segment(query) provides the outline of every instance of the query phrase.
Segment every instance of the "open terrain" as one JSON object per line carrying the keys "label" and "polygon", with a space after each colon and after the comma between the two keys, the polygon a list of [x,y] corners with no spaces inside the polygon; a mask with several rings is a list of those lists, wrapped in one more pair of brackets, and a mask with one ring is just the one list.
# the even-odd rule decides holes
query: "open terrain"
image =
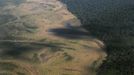
{"label": "open terrain", "polygon": [[81,22],[71,13],[70,13],[66,7],[66,5],[62,3],[58,0],[6,0],[2,0],[0,4],[0,37],[0,75],[95,75],[97,70],[99,67],[103,62],[103,61],[107,55],[106,54],[103,50],[105,46],[102,41],[99,40],[91,36],[90,36],[89,32],[82,28],[81,27]]}

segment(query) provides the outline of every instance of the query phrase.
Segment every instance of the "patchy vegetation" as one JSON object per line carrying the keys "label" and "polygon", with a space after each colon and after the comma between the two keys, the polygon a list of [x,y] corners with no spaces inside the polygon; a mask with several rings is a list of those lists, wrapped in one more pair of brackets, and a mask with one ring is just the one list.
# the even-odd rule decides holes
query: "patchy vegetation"
{"label": "patchy vegetation", "polygon": [[[57,0],[26,0],[22,3],[18,2],[24,0],[13,0],[9,1],[9,0],[5,4],[6,0],[2,1],[5,6],[2,5],[0,12],[0,66],[0,75],[87,75],[92,73],[87,70],[91,70],[93,74],[92,75],[96,74],[96,69],[101,65],[106,56],[105,52],[103,51],[104,45],[102,42],[94,38],[86,38],[89,37],[89,36],[86,30],[81,28],[80,26],[81,24],[79,20],[72,14],[67,10],[64,4]],[[1,2],[0,5],[1,7]]]}

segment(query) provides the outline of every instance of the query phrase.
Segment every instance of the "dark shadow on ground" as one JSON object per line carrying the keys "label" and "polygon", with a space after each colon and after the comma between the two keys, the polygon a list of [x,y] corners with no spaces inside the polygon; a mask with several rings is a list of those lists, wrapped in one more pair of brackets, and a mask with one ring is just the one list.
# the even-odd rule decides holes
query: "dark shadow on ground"
{"label": "dark shadow on ground", "polygon": [[48,48],[46,49],[51,48],[49,49],[51,52],[55,52],[61,50],[62,46],[63,45],[57,44],[56,44],[48,42],[32,42],[34,43],[28,42],[23,42],[25,43],[21,42],[0,42],[0,57],[3,58],[10,58],[8,57],[15,58],[20,58],[18,59],[23,58],[25,58],[24,54],[25,56],[25,53],[31,52],[29,53],[34,52],[32,53],[37,52],[42,49],[44,49]]}
{"label": "dark shadow on ground", "polygon": [[61,28],[51,29],[47,32],[50,32],[57,36],[69,39],[83,39],[84,37],[84,39],[88,37],[88,39],[90,35],[88,31],[84,30],[81,26],[77,25],[73,25],[69,22],[68,22],[64,24],[64,28]]}
{"label": "dark shadow on ground", "polygon": [[83,32],[85,31],[74,29],[64,28],[61,28],[57,29],[52,29],[48,31],[51,32],[55,35],[58,36],[65,38],[72,39],[81,39],[87,37],[89,37],[89,33],[87,32]]}

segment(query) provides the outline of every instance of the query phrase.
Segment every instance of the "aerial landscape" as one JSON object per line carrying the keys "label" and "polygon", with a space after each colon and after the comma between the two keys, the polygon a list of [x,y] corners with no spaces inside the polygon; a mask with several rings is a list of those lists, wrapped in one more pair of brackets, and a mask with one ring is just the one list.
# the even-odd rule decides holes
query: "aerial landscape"
{"label": "aerial landscape", "polygon": [[130,0],[71,0],[0,0],[0,75],[134,75],[134,58],[133,60],[134,54],[134,1]]}

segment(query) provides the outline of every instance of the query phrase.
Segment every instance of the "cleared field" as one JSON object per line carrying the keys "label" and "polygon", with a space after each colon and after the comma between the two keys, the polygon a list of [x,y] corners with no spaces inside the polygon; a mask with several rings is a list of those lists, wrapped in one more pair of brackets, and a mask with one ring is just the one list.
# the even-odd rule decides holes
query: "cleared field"
{"label": "cleared field", "polygon": [[24,2],[17,5],[14,5],[14,1],[10,6],[15,6],[11,8],[9,7],[3,7],[0,11],[0,43],[0,75],[95,75],[96,71],[101,64],[102,64],[103,60],[105,60],[106,54],[103,50],[104,46],[103,42],[100,41],[89,36],[89,35],[86,30],[82,29],[80,25],[81,25],[80,21],[72,14],[68,11],[64,4],[57,0],[28,0]]}

